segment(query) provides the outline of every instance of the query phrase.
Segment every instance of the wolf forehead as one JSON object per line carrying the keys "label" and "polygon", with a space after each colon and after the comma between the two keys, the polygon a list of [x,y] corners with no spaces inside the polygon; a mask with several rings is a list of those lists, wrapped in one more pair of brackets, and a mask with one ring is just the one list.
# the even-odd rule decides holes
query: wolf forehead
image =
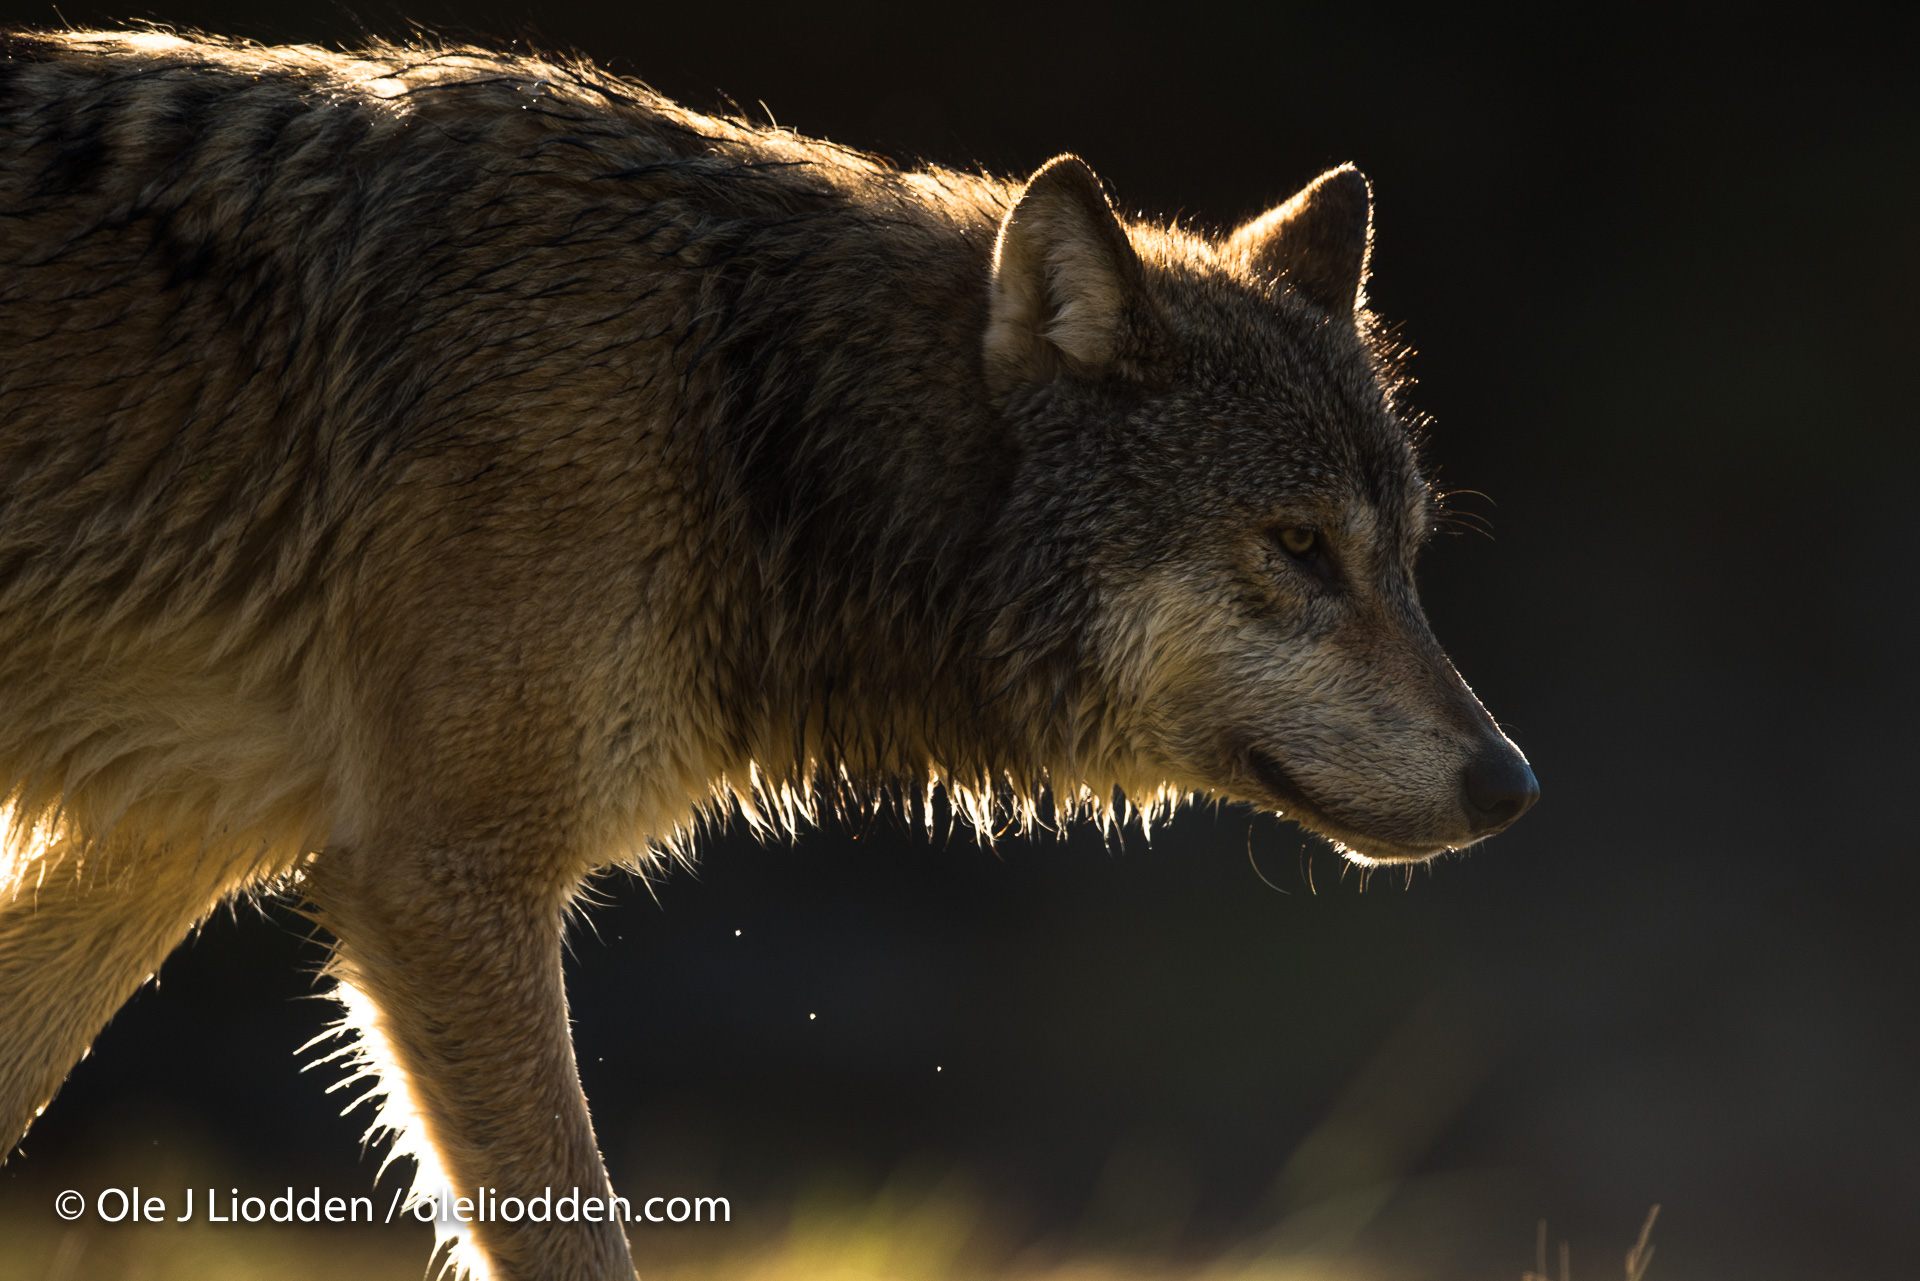
{"label": "wolf forehead", "polygon": [[1404,350],[1379,333],[1369,314],[1336,315],[1304,299],[1282,281],[1210,260],[1202,248],[1155,231],[1134,228],[1144,265],[1143,371],[1123,412],[1109,417],[1114,448],[1107,460],[1157,489],[1163,484],[1212,499],[1208,511],[1253,520],[1296,518],[1311,524],[1313,512],[1364,504],[1394,540],[1418,544],[1431,529],[1436,505],[1422,457],[1422,423],[1401,406]]}

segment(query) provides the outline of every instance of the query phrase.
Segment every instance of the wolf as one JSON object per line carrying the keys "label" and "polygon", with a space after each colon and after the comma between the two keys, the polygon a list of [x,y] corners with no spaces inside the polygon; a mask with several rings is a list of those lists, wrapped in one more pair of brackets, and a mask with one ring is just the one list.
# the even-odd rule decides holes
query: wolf
{"label": "wolf", "polygon": [[[1421,614],[1412,567],[1438,516],[1392,341],[1366,305],[1373,192],[1356,168],[1335,168],[1265,214],[1221,234],[1118,215],[1084,162],[1062,155],[1022,182],[935,166],[909,168],[778,128],[694,112],[582,61],[422,43],[337,52],[146,32],[18,33],[0,44],[0,1135],[17,1142],[109,1017],[213,907],[238,895],[290,890],[327,932],[354,1065],[375,1078],[380,1123],[420,1165],[416,1187],[611,1195],[574,1065],[561,967],[562,932],[585,879],[606,868],[659,869],[720,813],[790,830],[833,808],[945,806],[982,826],[1159,817],[1196,795],[1277,811],[1364,862],[1413,862],[1508,827],[1539,794],[1531,769],[1450,664]],[[617,1222],[454,1224],[453,1262],[499,1281],[632,1277]]]}

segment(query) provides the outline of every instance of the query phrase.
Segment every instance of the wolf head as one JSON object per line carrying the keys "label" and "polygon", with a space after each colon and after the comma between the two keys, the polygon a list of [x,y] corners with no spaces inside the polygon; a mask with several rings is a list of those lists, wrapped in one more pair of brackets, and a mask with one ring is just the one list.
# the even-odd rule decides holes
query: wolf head
{"label": "wolf head", "polygon": [[1364,304],[1371,231],[1371,187],[1351,166],[1328,172],[1290,200],[1221,239],[1119,221],[1086,165],[1067,155],[1039,170],[1005,217],[996,246],[983,356],[986,379],[1022,450],[1011,525],[1047,533],[1026,555],[1054,566],[1040,580],[1081,585],[1079,659],[1068,753],[1090,785],[1209,794],[1268,807],[1329,838],[1360,861],[1413,861],[1471,844],[1513,823],[1539,795],[1532,771],[1449,662],[1426,622],[1414,588],[1414,561],[1436,518],[1411,431],[1396,411],[1392,366]]}

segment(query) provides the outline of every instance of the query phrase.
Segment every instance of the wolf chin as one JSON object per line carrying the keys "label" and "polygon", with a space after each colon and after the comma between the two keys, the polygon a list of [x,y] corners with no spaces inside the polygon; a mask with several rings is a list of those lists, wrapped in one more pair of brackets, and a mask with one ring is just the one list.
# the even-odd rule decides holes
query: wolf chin
{"label": "wolf chin", "polygon": [[[426,1187],[609,1190],[570,1048],[560,939],[584,877],[682,855],[703,818],[732,811],[789,830],[825,807],[947,803],[975,821],[1158,817],[1193,795],[1277,810],[1365,861],[1410,861],[1466,846],[1510,824],[1538,795],[1531,771],[1449,663],[1421,615],[1411,568],[1438,512],[1398,390],[1395,352],[1365,305],[1372,193],[1359,171],[1341,167],[1251,223],[1219,236],[1117,216],[1086,165],[1063,155],[1021,183],[936,167],[911,170],[785,130],[697,114],[587,65],[458,48],[377,46],[349,55],[145,33],[0,36],[0,1140],[18,1139],[105,1022],[197,922],[227,897],[290,887],[327,930],[356,1060]],[[495,1279],[632,1277],[617,1224],[474,1224],[449,1244],[456,1265]]]}

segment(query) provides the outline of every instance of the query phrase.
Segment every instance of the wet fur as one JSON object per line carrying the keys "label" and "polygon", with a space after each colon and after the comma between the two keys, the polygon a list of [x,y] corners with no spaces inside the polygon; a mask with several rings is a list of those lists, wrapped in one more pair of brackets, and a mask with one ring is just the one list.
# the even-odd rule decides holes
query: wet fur
{"label": "wet fur", "polygon": [[[728,806],[787,830],[829,805],[925,804],[938,786],[964,816],[1164,812],[1195,792],[1282,808],[1367,857],[1414,858],[1476,838],[1457,818],[1461,763],[1499,736],[1425,629],[1410,566],[1435,517],[1384,345],[1364,304],[1367,190],[1351,171],[1229,238],[1115,219],[1079,162],[1059,161],[1027,184],[934,167],[912,171],[786,131],[697,114],[589,66],[463,49],[373,47],[353,56],[150,34],[0,37],[0,795],[9,807],[0,930],[0,1138],[20,1135],[104,1022],[204,913],[228,895],[293,882],[338,941],[333,970],[427,1184],[605,1188],[566,1029],[558,938],[583,877],[614,863],[645,870]],[[459,1244],[461,1264],[501,1278],[630,1276],[619,1230],[492,1225]],[[1303,578],[1268,537],[1280,525],[1313,525],[1343,550],[1330,578]]]}

